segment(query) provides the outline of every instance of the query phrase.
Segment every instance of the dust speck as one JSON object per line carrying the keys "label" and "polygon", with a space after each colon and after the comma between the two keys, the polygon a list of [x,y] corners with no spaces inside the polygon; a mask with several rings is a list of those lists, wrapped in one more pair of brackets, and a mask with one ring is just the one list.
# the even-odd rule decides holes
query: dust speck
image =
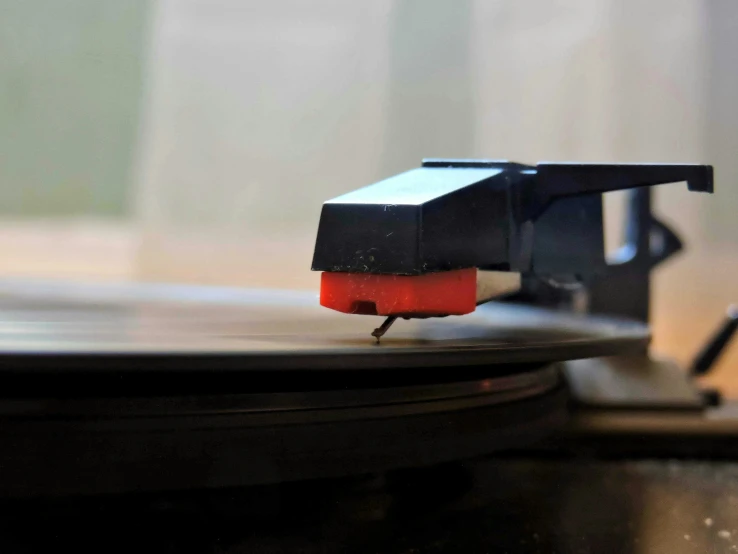
{"label": "dust speck", "polygon": [[730,531],[726,530],[721,530],[718,532],[718,536],[723,539],[728,540],[731,538],[731,534]]}
{"label": "dust speck", "polygon": [[691,536],[689,534],[685,534],[684,537],[685,540],[689,541],[691,540]]}
{"label": "dust speck", "polygon": [[710,527],[714,524],[712,523],[714,523],[712,518],[709,517],[704,520],[704,522],[705,526]]}

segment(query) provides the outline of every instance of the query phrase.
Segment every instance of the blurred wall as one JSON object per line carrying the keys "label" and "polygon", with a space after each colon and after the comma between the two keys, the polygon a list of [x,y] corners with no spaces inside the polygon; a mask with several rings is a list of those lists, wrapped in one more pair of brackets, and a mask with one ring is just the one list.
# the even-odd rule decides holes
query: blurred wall
{"label": "blurred wall", "polygon": [[0,216],[120,216],[129,214],[129,194],[133,180],[144,62],[147,57],[148,16],[150,4],[147,0],[0,0]]}
{"label": "blurred wall", "polygon": [[738,219],[735,214],[738,203],[738,127],[738,63],[735,56],[738,51],[738,5],[730,0],[714,0],[705,3],[707,17],[705,34],[707,38],[708,55],[706,67],[705,84],[707,91],[704,104],[705,122],[705,149],[713,163],[719,168],[720,190],[720,201],[711,203],[711,212],[705,223],[711,241],[726,243],[734,246],[738,244]]}

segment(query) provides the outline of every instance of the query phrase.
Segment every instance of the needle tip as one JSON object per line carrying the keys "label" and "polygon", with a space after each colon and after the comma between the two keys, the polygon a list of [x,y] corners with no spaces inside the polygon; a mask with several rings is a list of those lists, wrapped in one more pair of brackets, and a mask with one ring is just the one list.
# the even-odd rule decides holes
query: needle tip
{"label": "needle tip", "polygon": [[376,338],[376,344],[380,344],[380,339],[387,331],[392,325],[397,318],[396,316],[388,316],[385,320],[380,327],[376,328],[371,334],[372,336]]}

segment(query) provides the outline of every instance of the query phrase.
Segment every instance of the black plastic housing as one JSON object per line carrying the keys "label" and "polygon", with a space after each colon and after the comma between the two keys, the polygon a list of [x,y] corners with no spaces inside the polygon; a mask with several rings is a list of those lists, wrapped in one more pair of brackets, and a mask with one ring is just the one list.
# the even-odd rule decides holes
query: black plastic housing
{"label": "black plastic housing", "polygon": [[312,266],[312,270],[410,275],[470,267],[546,274],[563,273],[586,275],[595,273],[604,266],[601,192],[687,181],[690,190],[713,192],[712,170],[711,166],[682,164],[619,164],[541,163],[534,167],[505,161],[485,160],[425,160],[421,168],[406,172],[326,202],[322,210]]}

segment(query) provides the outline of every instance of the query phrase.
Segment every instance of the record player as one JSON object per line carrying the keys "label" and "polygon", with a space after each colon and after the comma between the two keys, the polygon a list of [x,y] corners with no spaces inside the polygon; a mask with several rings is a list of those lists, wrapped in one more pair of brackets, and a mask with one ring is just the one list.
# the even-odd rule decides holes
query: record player
{"label": "record player", "polygon": [[[376,490],[377,480],[410,491],[416,503],[431,482],[440,487],[467,479],[450,468],[521,457],[523,465],[495,466],[495,473],[551,487],[553,475],[524,464],[536,459],[734,456],[738,422],[716,392],[698,389],[692,377],[708,372],[736,330],[738,313],[731,310],[689,369],[649,352],[649,299],[651,270],[681,250],[679,237],[651,213],[651,186],[684,182],[695,192],[713,192],[712,167],[703,165],[542,163],[532,166],[503,161],[433,159],[410,171],[326,202],[319,222],[312,270],[322,271],[320,296],[310,292],[153,285],[107,285],[5,281],[0,284],[3,329],[0,335],[0,495],[4,498],[62,498],[129,493],[176,495],[186,491],[199,498],[269,496],[276,486],[293,501],[349,490]],[[604,256],[602,194],[608,191],[630,189],[624,246],[612,260]],[[494,485],[502,492],[506,478]]]}
{"label": "record player", "polygon": [[[501,450],[543,444],[542,439],[603,432],[601,419],[581,416],[590,410],[659,409],[665,418],[690,411],[697,422],[712,398],[692,385],[688,372],[648,354],[649,272],[681,248],[678,236],[650,213],[650,186],[686,182],[691,191],[713,192],[712,167],[697,165],[543,163],[531,166],[497,160],[433,160],[415,169],[324,203],[318,230],[312,270],[323,271],[320,301],[311,293],[145,285],[101,286],[5,282],[0,290],[4,326],[0,348],[3,399],[0,403],[0,491],[4,496],[239,486],[366,473],[469,458]],[[631,188],[625,246],[614,261],[604,257],[602,193]],[[694,372],[705,373],[736,325],[732,317],[695,363]],[[367,313],[389,317],[372,338],[373,319]],[[404,317],[379,341],[391,322]]]}

